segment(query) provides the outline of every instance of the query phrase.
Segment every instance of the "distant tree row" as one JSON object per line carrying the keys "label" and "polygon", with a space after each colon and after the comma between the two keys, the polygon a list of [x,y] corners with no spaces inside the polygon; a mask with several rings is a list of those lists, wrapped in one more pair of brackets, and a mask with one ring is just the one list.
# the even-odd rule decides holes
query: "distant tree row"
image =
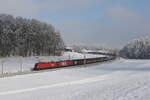
{"label": "distant tree row", "polygon": [[126,57],[132,59],[150,59],[150,37],[141,37],[143,38],[135,39],[131,41],[125,46],[124,47],[120,52],[120,55],[124,57]]}
{"label": "distant tree row", "polygon": [[71,46],[72,48],[75,52],[88,52],[86,51],[91,52],[89,51],[93,52],[91,51],[95,52],[99,52],[100,54],[100,52],[104,54],[105,53],[114,55],[118,55],[117,54],[119,50],[118,50],[115,48],[109,47],[111,46],[103,45],[92,45],[94,46],[88,45],[73,45]]}
{"label": "distant tree row", "polygon": [[25,19],[21,17],[14,17],[10,15],[2,14],[0,14],[0,56],[6,57],[7,56],[28,56],[47,55],[60,55],[62,51],[64,48],[64,43],[59,32],[56,32],[54,27],[50,24],[45,23],[34,19]]}

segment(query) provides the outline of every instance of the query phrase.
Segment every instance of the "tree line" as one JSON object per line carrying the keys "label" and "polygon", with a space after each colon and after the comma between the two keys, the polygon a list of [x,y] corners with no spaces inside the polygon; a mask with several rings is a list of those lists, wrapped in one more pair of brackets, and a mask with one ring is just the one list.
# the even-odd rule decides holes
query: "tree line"
{"label": "tree line", "polygon": [[60,32],[56,32],[55,28],[50,24],[44,23],[46,22],[41,22],[35,19],[27,19],[20,17],[13,17],[12,15],[0,14],[0,56],[4,57],[9,56],[31,56],[56,55],[60,55],[65,46],[62,38],[61,37]]}
{"label": "tree line", "polygon": [[142,37],[137,39],[131,40],[128,44],[124,46],[122,50],[120,51],[120,55],[127,58],[134,59],[150,59],[150,37],[148,36],[146,37]]}

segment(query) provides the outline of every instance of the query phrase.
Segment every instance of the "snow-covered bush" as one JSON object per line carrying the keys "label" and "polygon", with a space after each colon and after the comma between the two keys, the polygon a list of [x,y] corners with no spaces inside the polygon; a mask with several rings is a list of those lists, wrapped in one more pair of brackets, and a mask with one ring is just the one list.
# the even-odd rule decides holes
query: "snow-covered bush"
{"label": "snow-covered bush", "polygon": [[135,39],[131,41],[125,46],[124,47],[120,52],[120,56],[121,55],[128,58],[133,59],[150,59],[150,37],[146,36],[148,37],[144,37],[137,39]]}
{"label": "snow-covered bush", "polygon": [[54,27],[50,24],[45,23],[34,19],[25,19],[21,17],[14,17],[10,15],[2,14],[0,14],[0,56],[25,56],[44,55],[49,55],[60,54],[63,48],[64,48],[64,44],[59,32],[56,32]]}

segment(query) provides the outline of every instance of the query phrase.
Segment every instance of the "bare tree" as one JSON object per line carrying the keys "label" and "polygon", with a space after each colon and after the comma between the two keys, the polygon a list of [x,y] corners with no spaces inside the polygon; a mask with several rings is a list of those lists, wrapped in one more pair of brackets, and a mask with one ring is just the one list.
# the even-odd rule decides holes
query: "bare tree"
{"label": "bare tree", "polygon": [[150,59],[150,37],[146,36],[148,37],[144,37],[137,39],[135,39],[131,41],[125,46],[124,47],[120,52],[120,54],[121,56],[133,59]]}
{"label": "bare tree", "polygon": [[63,41],[59,32],[56,32],[54,27],[50,24],[45,23],[34,19],[25,19],[21,17],[16,17],[16,18],[10,15],[2,14],[0,14],[0,56],[25,56],[44,55],[56,55],[54,54],[60,55],[64,47],[65,46]]}

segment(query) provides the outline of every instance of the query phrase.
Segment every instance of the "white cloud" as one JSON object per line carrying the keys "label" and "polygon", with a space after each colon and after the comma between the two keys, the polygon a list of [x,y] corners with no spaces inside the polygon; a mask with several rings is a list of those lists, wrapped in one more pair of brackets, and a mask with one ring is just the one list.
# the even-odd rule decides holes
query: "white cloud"
{"label": "white cloud", "polygon": [[102,44],[105,43],[111,45],[118,46],[122,46],[127,43],[127,41],[131,40],[131,39],[143,36],[148,35],[150,34],[150,30],[149,28],[150,24],[150,20],[146,18],[140,14],[135,12],[130,9],[121,7],[116,7],[114,8],[110,8],[106,10],[105,17],[105,21],[103,21],[100,19],[94,21],[94,20],[85,21],[81,20],[76,20],[64,21],[59,28],[60,29],[62,30],[64,38],[68,43],[72,43],[80,41],[83,43],[87,43],[87,44],[91,43],[95,44],[98,43]]}
{"label": "white cloud", "polygon": [[128,19],[132,19],[138,16],[137,15],[136,13],[131,11],[127,8],[121,7],[114,7],[116,8],[111,8],[107,9],[108,16],[112,17],[114,19],[121,20]]}
{"label": "white cloud", "polygon": [[[104,43],[120,45],[124,44],[129,40],[133,38],[145,35],[150,34],[150,30],[149,28],[150,24],[150,20],[146,18],[142,15],[128,8],[121,6],[117,7],[109,8],[105,11],[104,19],[102,22],[102,19],[97,19],[96,21],[92,20],[86,21],[76,19],[70,20],[72,19],[63,19],[63,21],[57,22],[57,29],[59,29],[63,34],[64,39],[69,43],[70,42],[74,43],[74,41],[78,42],[78,41],[90,43],[97,43],[95,42]],[[66,13],[69,15],[70,12],[79,12],[79,14],[92,8],[95,3],[100,3],[107,0],[42,0],[39,2],[36,0],[0,0],[0,13],[6,13],[11,14],[16,16],[31,17],[41,19],[37,16],[41,16],[43,13],[47,13],[43,15],[48,18],[47,17],[49,14],[54,16],[60,13]]]}
{"label": "white cloud", "polygon": [[106,14],[107,18],[108,18],[114,21],[119,22],[136,24],[136,23],[139,24],[137,23],[141,24],[139,23],[143,24],[146,23],[144,24],[149,23],[150,23],[150,20],[143,15],[142,15],[139,13],[131,10],[131,9],[124,7],[116,7],[112,8],[108,8],[106,11]]}
{"label": "white cloud", "polygon": [[40,6],[36,4],[33,4],[35,3],[31,0],[0,0],[0,13],[5,13],[12,14],[18,16],[28,16],[37,15],[35,14],[39,13],[40,9]]}
{"label": "white cloud", "polygon": [[55,11],[63,11],[66,10],[64,11],[69,10],[80,10],[90,7],[91,5],[101,1],[104,1],[102,0],[45,0],[47,1],[43,2],[42,3],[44,9],[47,8],[50,10]]}
{"label": "white cloud", "polygon": [[0,13],[6,13],[15,15],[19,16],[23,16],[28,17],[42,14],[43,12],[48,13],[56,13],[68,11],[81,11],[87,9],[94,3],[101,1],[104,1],[102,0],[44,0],[39,2],[38,0],[0,0]]}

